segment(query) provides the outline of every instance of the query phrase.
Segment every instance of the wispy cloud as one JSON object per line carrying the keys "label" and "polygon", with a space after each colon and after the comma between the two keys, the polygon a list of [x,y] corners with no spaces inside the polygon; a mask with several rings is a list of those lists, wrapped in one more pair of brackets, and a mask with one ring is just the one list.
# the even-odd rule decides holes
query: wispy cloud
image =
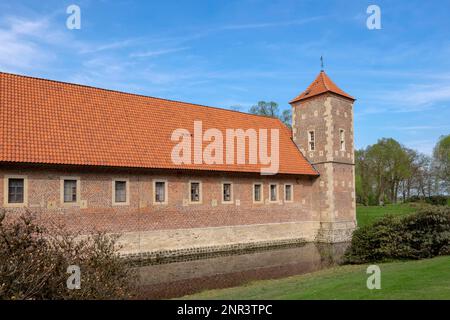
{"label": "wispy cloud", "polygon": [[218,28],[218,30],[232,30],[255,29],[264,28],[279,27],[283,27],[299,25],[303,25],[308,23],[317,21],[326,17],[324,16],[317,16],[313,17],[295,20],[285,21],[270,22],[266,22],[246,24],[236,24],[226,25]]}
{"label": "wispy cloud", "polygon": [[152,50],[141,52],[132,53],[128,56],[133,57],[139,58],[154,57],[164,55],[177,52],[184,51],[189,49],[189,47],[181,47],[179,48],[164,49],[158,50]]}
{"label": "wispy cloud", "polygon": [[126,39],[122,40],[114,41],[108,43],[100,44],[83,43],[79,51],[79,53],[83,54],[98,53],[104,51],[116,50],[117,49],[126,48],[135,45],[139,44],[142,39]]}
{"label": "wispy cloud", "polygon": [[400,87],[391,86],[392,88],[380,90],[374,90],[370,92],[363,92],[364,100],[360,102],[365,107],[358,109],[356,115],[360,116],[385,113],[401,113],[422,112],[430,110],[442,104],[450,102],[450,83],[445,81],[441,81],[438,83],[430,84],[426,83],[422,84],[411,84]]}

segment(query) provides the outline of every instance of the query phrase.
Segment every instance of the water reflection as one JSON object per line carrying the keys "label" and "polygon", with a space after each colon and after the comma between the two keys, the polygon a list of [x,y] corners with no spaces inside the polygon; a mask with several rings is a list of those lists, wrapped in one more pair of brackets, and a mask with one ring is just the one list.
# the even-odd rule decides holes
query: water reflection
{"label": "water reflection", "polygon": [[162,299],[179,297],[205,290],[238,286],[254,280],[281,278],[311,272],[330,267],[339,263],[348,244],[344,243],[338,244],[319,244],[310,243],[297,247],[267,250],[243,254],[222,256],[190,261],[175,262],[166,264],[150,265],[137,267],[140,279],[140,288],[139,297],[143,299]]}

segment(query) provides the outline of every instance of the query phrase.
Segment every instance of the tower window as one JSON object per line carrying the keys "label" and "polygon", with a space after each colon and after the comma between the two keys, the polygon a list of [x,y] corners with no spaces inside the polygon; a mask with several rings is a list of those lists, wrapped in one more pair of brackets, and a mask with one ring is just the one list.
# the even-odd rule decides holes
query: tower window
{"label": "tower window", "polygon": [[315,149],[315,132],[313,131],[309,131],[308,134],[308,139],[309,151],[314,151]]}
{"label": "tower window", "polygon": [[345,131],[342,129],[339,130],[340,144],[340,149],[341,151],[345,151]]}

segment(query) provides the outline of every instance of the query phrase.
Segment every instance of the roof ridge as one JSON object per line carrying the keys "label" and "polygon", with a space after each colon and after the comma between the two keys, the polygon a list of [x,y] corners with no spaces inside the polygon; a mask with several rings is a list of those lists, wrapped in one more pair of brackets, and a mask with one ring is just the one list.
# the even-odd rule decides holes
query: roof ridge
{"label": "roof ridge", "polygon": [[321,71],[320,76],[321,79],[324,86],[327,91],[331,91],[329,87],[328,87],[326,83],[325,78],[327,76],[325,72],[326,71]]}
{"label": "roof ridge", "polygon": [[97,87],[90,85],[69,82],[65,81],[43,78],[32,76],[12,73],[8,72],[0,71],[0,75],[3,74],[26,78],[39,80],[62,84],[72,86],[76,86],[98,90],[128,95],[159,100],[178,103],[191,105],[192,106],[199,107],[208,108],[242,114],[251,116],[267,118],[273,120],[278,118],[270,117],[270,116],[254,114],[246,112],[218,107],[189,102],[178,100],[163,98],[147,95],[116,90],[112,89]]}

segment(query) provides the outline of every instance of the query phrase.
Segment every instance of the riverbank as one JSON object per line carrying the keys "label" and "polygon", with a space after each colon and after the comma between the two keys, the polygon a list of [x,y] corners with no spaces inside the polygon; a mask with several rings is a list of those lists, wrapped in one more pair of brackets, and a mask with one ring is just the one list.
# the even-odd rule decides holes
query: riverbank
{"label": "riverbank", "polygon": [[398,262],[379,264],[381,271],[381,290],[367,290],[366,282],[369,275],[365,273],[368,265],[350,265],[335,267],[307,274],[275,280],[258,281],[239,287],[217,290],[212,290],[184,297],[182,299],[287,299],[424,299],[450,299],[450,256],[416,261]]}

